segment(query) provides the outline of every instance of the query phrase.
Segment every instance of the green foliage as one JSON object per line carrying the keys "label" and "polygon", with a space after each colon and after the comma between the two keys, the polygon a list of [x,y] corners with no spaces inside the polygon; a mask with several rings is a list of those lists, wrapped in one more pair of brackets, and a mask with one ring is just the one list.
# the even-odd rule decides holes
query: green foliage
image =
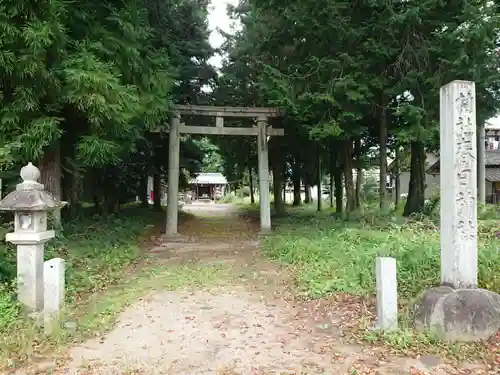
{"label": "green foliage", "polygon": [[[346,165],[345,154],[349,162],[372,165],[380,163],[379,153],[381,126],[388,132],[388,153],[393,154],[396,146],[402,148],[401,170],[411,170],[414,185],[423,186],[415,172],[420,168],[409,168],[409,144],[417,144],[411,151],[416,154],[422,149],[429,151],[439,147],[439,87],[457,79],[471,80],[476,82],[478,124],[495,115],[499,107],[499,56],[497,49],[500,15],[495,4],[486,0],[471,2],[446,2],[431,0],[417,2],[341,2],[329,0],[280,2],[264,0],[243,1],[231,10],[232,16],[242,21],[242,28],[228,37],[224,49],[227,54],[214,95],[217,103],[247,106],[276,106],[285,110],[285,116],[281,123],[287,132],[278,151],[270,151],[270,160],[276,152],[284,153],[294,175],[303,181],[312,179],[311,165],[328,150],[330,162],[340,169]],[[238,170],[237,165],[251,165],[244,140],[236,140],[233,145],[224,145],[221,149],[228,159],[231,171]],[[412,189],[406,213],[421,212],[424,199],[422,189]],[[361,144],[360,156],[347,150],[358,138]],[[424,165],[425,161],[415,157],[410,163]],[[353,195],[352,188],[345,193]]]}
{"label": "green foliage", "polygon": [[223,159],[218,148],[208,137],[204,137],[197,140],[194,140],[194,142],[199,149],[203,156],[202,163],[199,172],[216,172],[223,173]]}
{"label": "green foliage", "polygon": [[[124,209],[120,214],[103,217],[92,215],[83,216],[65,224],[64,233],[60,233],[57,238],[48,243],[45,250],[45,260],[60,256],[66,261],[67,297],[73,300],[83,293],[100,291],[108,285],[117,282],[123,274],[123,267],[132,263],[139,257],[140,253],[138,242],[142,233],[151,225],[163,219],[160,213],[154,213],[147,210],[133,207]],[[4,241],[0,247],[2,259],[0,271],[3,282],[10,280],[15,276],[15,249]]]}
{"label": "green foliage", "polygon": [[[0,70],[2,77],[0,96],[0,170],[17,173],[20,166],[28,161],[36,162],[41,169],[43,182],[50,191],[68,201],[73,212],[84,192],[90,191],[106,208],[101,212],[108,212],[115,202],[109,197],[143,195],[141,183],[147,173],[162,172],[168,161],[164,156],[167,144],[160,136],[151,137],[149,131],[167,123],[172,103],[192,103],[208,101],[200,87],[214,79],[215,72],[207,62],[213,52],[208,41],[207,1],[179,0],[172,2],[127,0],[119,1],[77,1],[47,0],[36,2],[0,2],[1,17]],[[190,161],[182,168],[193,169],[192,154],[188,152],[181,156]],[[58,174],[64,175],[64,181],[59,181]],[[120,183],[126,179],[128,184]]]}
{"label": "green foliage", "polygon": [[[66,303],[70,306],[75,306],[89,294],[104,291],[124,279],[141,255],[140,241],[147,232],[153,230],[153,225],[162,221],[164,213],[156,213],[148,210],[132,207],[125,210],[119,215],[112,215],[107,217],[85,216],[65,224],[64,236],[60,234],[56,239],[49,242],[46,247],[45,256],[46,260],[55,257],[62,257],[66,262]],[[0,328],[3,332],[7,332],[24,327],[25,323],[21,317],[20,305],[16,302],[15,290],[12,279],[15,275],[15,249],[3,242],[0,247],[0,256],[8,255],[2,259],[0,273],[2,280],[0,284]],[[0,345],[4,351],[2,339]],[[11,279],[7,284],[6,278]]]}
{"label": "green foliage", "polygon": [[14,291],[15,290],[13,286],[6,285],[4,284],[0,284],[0,329],[2,332],[6,332],[10,329],[14,328],[20,316],[21,310],[20,304],[17,300]]}
{"label": "green foliage", "polygon": [[[331,292],[344,292],[357,295],[369,295],[375,292],[374,264],[376,256],[391,256],[396,258],[398,263],[398,289],[403,303],[411,303],[418,294],[427,288],[439,284],[439,258],[440,250],[439,232],[431,222],[404,221],[388,215],[369,214],[356,223],[337,220],[330,214],[319,215],[307,210],[302,210],[278,222],[277,234],[267,238],[263,244],[263,250],[269,255],[283,262],[295,266],[297,284],[307,296],[318,297]],[[479,258],[479,286],[500,292],[500,278],[497,271],[500,266],[499,240],[493,235],[491,223],[481,222]]]}
{"label": "green foliage", "polygon": [[[144,130],[166,119],[169,103],[170,68],[167,55],[162,48],[153,48],[150,41],[154,38],[154,31],[149,27],[146,11],[140,2],[130,0],[114,5],[103,2],[87,2],[81,5],[60,1],[44,1],[35,5],[19,3],[4,6],[2,24],[2,50],[8,57],[0,64],[5,78],[2,82],[3,98],[1,115],[4,163],[14,160],[24,161],[41,158],[46,148],[65,134],[74,134],[76,155],[84,165],[100,165],[118,162],[121,151],[130,151],[133,144],[141,135]],[[19,17],[27,19],[26,23],[18,22]]]}

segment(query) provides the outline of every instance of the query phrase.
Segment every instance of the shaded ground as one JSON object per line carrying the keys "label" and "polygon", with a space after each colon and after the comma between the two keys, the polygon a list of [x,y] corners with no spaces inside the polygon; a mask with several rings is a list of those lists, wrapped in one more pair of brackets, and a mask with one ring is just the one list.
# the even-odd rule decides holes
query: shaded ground
{"label": "shaded ground", "polygon": [[[338,296],[326,306],[321,305],[321,301],[302,302],[295,300],[287,284],[287,274],[273,263],[260,258],[258,252],[258,226],[252,219],[238,216],[230,205],[194,204],[183,207],[198,216],[183,223],[183,237],[174,241],[165,240],[150,250],[150,262],[167,266],[196,264],[208,267],[225,267],[230,271],[216,286],[170,291],[160,290],[152,292],[125,310],[120,316],[116,327],[109,333],[71,349],[69,362],[53,374],[207,374],[239,374],[244,375],[267,374],[443,374],[470,373],[469,370],[458,371],[446,365],[437,357],[424,356],[417,359],[391,356],[383,349],[349,343],[343,337],[352,324],[357,324],[365,308],[363,301],[345,296]],[[480,367],[468,365],[478,371]]]}

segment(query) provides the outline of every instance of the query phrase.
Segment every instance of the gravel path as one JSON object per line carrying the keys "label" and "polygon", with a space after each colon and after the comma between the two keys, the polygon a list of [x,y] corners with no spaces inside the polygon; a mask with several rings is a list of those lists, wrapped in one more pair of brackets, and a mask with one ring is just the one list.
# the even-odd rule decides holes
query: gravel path
{"label": "gravel path", "polygon": [[203,264],[218,259],[231,263],[235,272],[244,272],[258,281],[253,282],[250,276],[237,283],[228,283],[212,288],[193,290],[163,291],[142,298],[121,314],[115,328],[103,337],[91,340],[70,350],[71,360],[58,374],[104,375],[133,374],[209,375],[332,374],[436,374],[452,374],[438,358],[427,356],[417,359],[387,356],[376,349],[344,343],[342,339],[344,317],[353,313],[351,305],[341,304],[334,308],[320,309],[314,302],[300,303],[287,297],[279,268],[258,258],[257,228],[254,223],[238,218],[228,205],[184,205],[185,210],[202,214],[200,218],[187,223],[183,231],[186,235],[184,242],[164,243],[151,251],[158,261],[173,262],[187,262],[194,259]]}

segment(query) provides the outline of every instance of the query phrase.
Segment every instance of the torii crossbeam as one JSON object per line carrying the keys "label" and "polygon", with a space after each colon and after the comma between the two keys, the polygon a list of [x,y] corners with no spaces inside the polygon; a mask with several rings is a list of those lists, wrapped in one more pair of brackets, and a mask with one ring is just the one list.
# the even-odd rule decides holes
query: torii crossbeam
{"label": "torii crossbeam", "polygon": [[[262,233],[268,233],[271,229],[268,153],[268,136],[284,136],[284,129],[274,129],[268,125],[268,119],[283,116],[278,108],[261,108],[189,105],[175,105],[170,123],[167,203],[167,213],[166,236],[178,236],[178,207],[180,134],[227,135],[257,136],[260,203],[260,227]],[[215,126],[189,126],[181,122],[181,115],[194,115],[216,117]],[[258,125],[251,127],[224,127],[224,121],[225,117],[238,118],[255,118]]]}

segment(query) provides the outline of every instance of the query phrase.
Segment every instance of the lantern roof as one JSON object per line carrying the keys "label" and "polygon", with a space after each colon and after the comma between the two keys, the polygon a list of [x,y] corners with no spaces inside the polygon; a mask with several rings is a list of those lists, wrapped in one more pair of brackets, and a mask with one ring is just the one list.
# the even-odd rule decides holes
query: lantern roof
{"label": "lantern roof", "polygon": [[39,169],[30,162],[20,170],[20,174],[22,182],[16,185],[16,190],[8,194],[4,199],[0,201],[0,210],[7,211],[46,211],[53,210],[64,205],[49,192],[44,189],[44,185],[38,182],[40,175]]}

